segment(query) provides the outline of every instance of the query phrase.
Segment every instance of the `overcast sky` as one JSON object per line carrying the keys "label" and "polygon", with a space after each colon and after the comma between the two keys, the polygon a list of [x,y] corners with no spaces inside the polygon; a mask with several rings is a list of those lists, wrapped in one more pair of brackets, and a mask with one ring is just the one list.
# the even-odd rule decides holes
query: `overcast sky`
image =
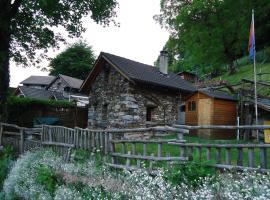
{"label": "overcast sky", "polygon": [[[83,35],[83,39],[87,41],[92,46],[95,53],[98,56],[101,51],[111,53],[147,64],[153,65],[154,62],[158,56],[169,36],[168,32],[160,27],[153,19],[154,15],[159,13],[160,9],[160,0],[118,0],[120,7],[117,11],[118,16],[115,20],[120,23],[120,27],[115,27],[114,25],[104,28],[103,26],[97,25],[90,19],[84,20],[87,30]],[[17,87],[20,82],[31,75],[48,75],[48,72],[43,72],[36,68],[32,67],[22,68],[23,67],[18,67],[13,63],[11,63],[10,72],[11,76],[10,83],[10,87]],[[62,47],[59,51],[52,52],[51,55],[53,57],[66,48]],[[48,63],[44,60],[44,65],[45,67]],[[70,41],[68,42],[72,43],[75,41]]]}

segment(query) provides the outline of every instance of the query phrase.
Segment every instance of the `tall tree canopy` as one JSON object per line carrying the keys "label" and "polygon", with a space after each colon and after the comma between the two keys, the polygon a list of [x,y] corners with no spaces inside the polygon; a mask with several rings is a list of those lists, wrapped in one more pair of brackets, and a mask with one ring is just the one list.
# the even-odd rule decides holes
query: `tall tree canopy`
{"label": "tall tree canopy", "polygon": [[114,17],[116,16],[115,9],[117,5],[116,0],[34,0],[1,0],[0,3],[0,101],[2,105],[5,100],[9,84],[9,62],[11,58],[16,62],[20,64],[26,64],[33,61],[40,62],[43,57],[44,59],[44,54],[37,55],[37,50],[41,50],[46,53],[47,49],[51,47],[57,47],[60,42],[64,40],[60,31],[67,30],[69,37],[79,37],[85,30],[81,19],[86,16],[89,16],[96,22],[107,26],[110,22],[114,22]]}
{"label": "tall tree canopy", "polygon": [[199,68],[204,72],[218,73],[222,65],[227,64],[231,73],[235,71],[234,61],[246,53],[251,17],[251,10],[255,8],[256,18],[255,29],[256,27],[257,48],[262,48],[270,44],[270,39],[266,36],[270,34],[270,0],[264,0],[257,1],[249,0],[226,0],[222,1],[218,0],[161,0],[161,14],[154,18],[171,31],[171,36],[165,46],[171,52],[174,62],[173,69],[179,68],[180,64],[184,70],[186,65],[190,68]]}
{"label": "tall tree canopy", "polygon": [[86,43],[80,42],[74,44],[61,53],[51,60],[49,67],[50,75],[54,75],[55,76],[59,74],[63,74],[69,76],[75,77],[84,80],[87,76],[90,70],[94,63],[96,58],[92,50],[91,46],[88,46]]}

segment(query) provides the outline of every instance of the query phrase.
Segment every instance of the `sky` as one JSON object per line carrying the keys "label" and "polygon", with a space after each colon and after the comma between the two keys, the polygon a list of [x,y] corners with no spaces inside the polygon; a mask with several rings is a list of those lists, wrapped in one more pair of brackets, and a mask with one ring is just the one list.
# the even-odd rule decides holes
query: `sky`
{"label": "sky", "polygon": [[[82,34],[82,39],[86,41],[90,45],[91,45],[97,57],[101,51],[110,53],[147,64],[152,65],[157,58],[168,38],[169,34],[166,30],[161,28],[159,24],[154,21],[153,16],[160,12],[160,0],[118,0],[119,4],[119,9],[116,10],[118,16],[115,20],[120,23],[120,27],[117,27],[112,24],[108,27],[104,27],[96,24],[89,18],[84,18],[84,27],[88,30]],[[11,78],[10,79],[10,87],[17,87],[20,82],[32,75],[48,75],[48,72],[41,71],[40,69],[33,67],[17,67],[15,63],[11,62],[10,71]],[[58,51],[50,50],[50,57],[53,57],[65,49],[67,46],[62,46]],[[48,66],[48,61],[44,60],[42,68]],[[71,44],[77,40],[70,40],[67,42]]]}

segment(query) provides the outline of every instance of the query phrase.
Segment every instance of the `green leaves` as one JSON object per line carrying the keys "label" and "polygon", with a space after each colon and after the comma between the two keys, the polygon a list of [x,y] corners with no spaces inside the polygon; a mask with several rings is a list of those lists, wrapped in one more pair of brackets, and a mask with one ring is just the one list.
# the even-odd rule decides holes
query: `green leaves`
{"label": "green leaves", "polygon": [[[267,41],[263,35],[270,31],[268,22],[270,18],[266,13],[269,13],[270,6],[270,2],[265,0],[257,2],[249,0],[227,0],[223,1],[215,0],[195,0],[191,1],[187,0],[161,0],[161,15],[155,17],[161,24],[169,29],[171,33],[171,37],[166,45],[169,51],[173,51],[173,55],[179,56],[173,61],[173,66],[177,66],[178,71],[186,69],[193,70],[198,69],[201,74],[207,73],[218,74],[228,67],[231,73],[235,71],[234,61],[238,58],[246,54],[247,45],[249,33],[249,28],[251,17],[251,9],[255,8],[258,17],[257,24],[261,26],[257,29],[259,45],[261,40]],[[270,43],[269,38],[267,43]]]}
{"label": "green leaves", "polygon": [[84,80],[87,76],[96,59],[94,54],[92,48],[85,43],[81,42],[79,42],[74,44],[58,55],[51,61],[49,66],[50,68],[50,75],[52,75],[56,76],[59,74],[63,74],[65,75],[75,77]]}

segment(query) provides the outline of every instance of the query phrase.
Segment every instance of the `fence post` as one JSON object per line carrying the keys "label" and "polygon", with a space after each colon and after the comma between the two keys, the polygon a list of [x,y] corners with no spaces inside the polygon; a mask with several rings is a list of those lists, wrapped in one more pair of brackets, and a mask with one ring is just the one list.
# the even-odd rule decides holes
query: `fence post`
{"label": "fence post", "polygon": [[52,142],[52,135],[51,128],[52,127],[48,126],[48,131],[49,141]]}
{"label": "fence post", "polygon": [[263,169],[267,169],[267,149],[262,147],[261,149],[260,147],[260,167]]}
{"label": "fence post", "polygon": [[107,132],[104,132],[105,137],[104,141],[105,139],[104,146],[104,152],[106,156],[108,153],[108,136]]}
{"label": "fence post", "polygon": [[24,130],[22,129],[20,129],[20,154],[24,153]]}

